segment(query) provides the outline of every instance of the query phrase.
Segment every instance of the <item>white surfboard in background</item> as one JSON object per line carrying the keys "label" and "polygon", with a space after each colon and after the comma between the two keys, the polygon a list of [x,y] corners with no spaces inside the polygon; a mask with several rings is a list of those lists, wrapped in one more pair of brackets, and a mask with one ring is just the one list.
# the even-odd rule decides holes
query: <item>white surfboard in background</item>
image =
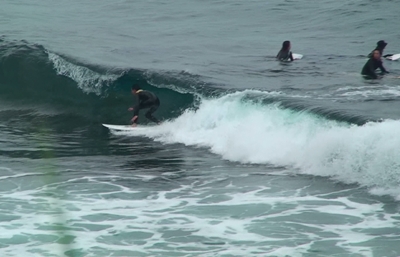
{"label": "white surfboard in background", "polygon": [[302,59],[303,55],[302,54],[292,53],[292,55],[294,60],[298,60]]}
{"label": "white surfboard in background", "polygon": [[391,60],[393,61],[398,60],[400,59],[400,54],[396,54],[389,56],[385,57],[386,59]]}

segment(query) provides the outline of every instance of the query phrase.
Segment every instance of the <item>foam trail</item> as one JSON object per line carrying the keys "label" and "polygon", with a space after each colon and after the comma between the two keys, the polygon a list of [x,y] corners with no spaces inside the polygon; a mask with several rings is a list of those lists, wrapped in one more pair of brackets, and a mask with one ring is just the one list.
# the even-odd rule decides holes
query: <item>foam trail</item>
{"label": "foam trail", "polygon": [[400,144],[400,121],[389,120],[379,123],[369,123],[363,126],[357,126],[330,120],[305,112],[298,112],[282,108],[277,104],[267,105],[244,100],[248,92],[238,92],[216,99],[203,100],[198,110],[188,110],[178,118],[162,125],[145,130],[129,132],[134,135],[142,135],[150,137],[165,143],[179,143],[210,148],[212,152],[220,155],[226,159],[243,163],[264,164],[271,164],[281,166],[291,166],[297,169],[300,173],[332,177],[347,183],[358,183],[363,186],[376,187],[375,192],[389,192],[393,195],[400,196],[400,190],[398,186],[400,181],[400,152],[397,148]]}

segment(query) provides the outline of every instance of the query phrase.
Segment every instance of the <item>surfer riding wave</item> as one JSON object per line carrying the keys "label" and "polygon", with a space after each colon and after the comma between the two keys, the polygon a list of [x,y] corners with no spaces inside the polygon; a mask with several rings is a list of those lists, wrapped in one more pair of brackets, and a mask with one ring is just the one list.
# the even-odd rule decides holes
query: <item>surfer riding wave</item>
{"label": "surfer riding wave", "polygon": [[137,97],[137,104],[133,107],[129,108],[128,111],[134,111],[134,115],[132,119],[131,120],[132,126],[136,126],[138,122],[138,118],[139,112],[142,109],[148,109],[148,110],[145,115],[146,118],[158,124],[160,124],[159,120],[153,116],[153,113],[159,108],[160,104],[159,98],[153,93],[149,91],[140,89],[140,86],[135,84],[131,88],[131,93]]}

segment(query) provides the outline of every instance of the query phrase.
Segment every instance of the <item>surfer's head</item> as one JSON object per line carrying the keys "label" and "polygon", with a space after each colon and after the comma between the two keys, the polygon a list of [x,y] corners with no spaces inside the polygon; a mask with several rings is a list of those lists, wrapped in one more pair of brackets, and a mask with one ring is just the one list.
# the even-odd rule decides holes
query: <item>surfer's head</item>
{"label": "surfer's head", "polygon": [[134,95],[138,90],[140,90],[141,89],[139,85],[138,84],[134,84],[133,86],[132,84],[131,91]]}
{"label": "surfer's head", "polygon": [[374,50],[373,53],[373,58],[376,59],[380,59],[381,57],[380,51],[378,50]]}
{"label": "surfer's head", "polygon": [[291,45],[290,41],[284,41],[282,45],[282,49],[281,50],[285,51],[290,50],[291,46]]}
{"label": "surfer's head", "polygon": [[386,47],[387,43],[383,40],[381,40],[377,42],[377,47],[382,49]]}

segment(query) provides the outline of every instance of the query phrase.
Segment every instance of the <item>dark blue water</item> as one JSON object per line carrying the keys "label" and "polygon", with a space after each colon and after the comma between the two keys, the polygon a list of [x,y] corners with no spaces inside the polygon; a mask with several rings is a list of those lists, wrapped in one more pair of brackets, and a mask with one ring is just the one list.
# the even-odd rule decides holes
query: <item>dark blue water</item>
{"label": "dark blue water", "polygon": [[[2,256],[400,256],[399,228],[400,121],[400,62],[384,60],[384,66],[391,72],[379,81],[365,81],[360,74],[366,56],[381,39],[389,42],[384,54],[400,53],[398,28],[397,1],[193,1],[67,1],[3,1],[0,10],[0,252]],[[154,115],[166,122],[159,126],[143,123],[147,128],[129,132],[108,131],[101,123],[128,124],[132,116],[126,109],[134,103],[129,89],[134,82],[160,96],[161,107]],[[292,41],[292,52],[305,55],[301,60],[290,63],[278,63],[274,58],[284,40]]]}

